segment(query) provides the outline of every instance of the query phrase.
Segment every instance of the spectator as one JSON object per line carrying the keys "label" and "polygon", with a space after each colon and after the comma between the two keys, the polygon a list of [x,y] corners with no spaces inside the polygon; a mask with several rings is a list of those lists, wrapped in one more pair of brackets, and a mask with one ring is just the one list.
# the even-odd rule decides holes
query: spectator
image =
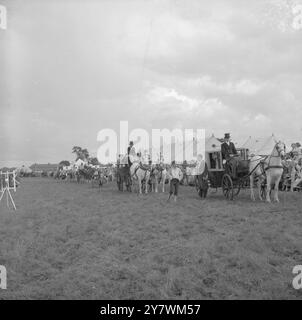
{"label": "spectator", "polygon": [[168,202],[173,194],[174,196],[174,200],[176,203],[177,199],[180,181],[182,180],[183,176],[183,174],[180,168],[177,167],[175,161],[173,161],[172,160],[171,167],[168,173],[170,180],[170,191],[168,200]]}

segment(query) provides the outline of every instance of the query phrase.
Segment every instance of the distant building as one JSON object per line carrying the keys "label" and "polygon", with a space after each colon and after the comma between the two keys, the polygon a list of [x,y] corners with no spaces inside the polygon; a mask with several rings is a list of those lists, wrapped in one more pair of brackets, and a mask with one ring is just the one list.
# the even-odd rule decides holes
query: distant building
{"label": "distant building", "polygon": [[47,172],[47,173],[56,171],[58,167],[58,164],[53,164],[47,163],[49,164],[34,164],[30,166],[30,168],[33,172],[34,173],[38,174],[43,172]]}
{"label": "distant building", "polygon": [[0,168],[0,171],[5,172],[11,172],[15,170],[17,168],[13,168],[3,167],[4,168]]}

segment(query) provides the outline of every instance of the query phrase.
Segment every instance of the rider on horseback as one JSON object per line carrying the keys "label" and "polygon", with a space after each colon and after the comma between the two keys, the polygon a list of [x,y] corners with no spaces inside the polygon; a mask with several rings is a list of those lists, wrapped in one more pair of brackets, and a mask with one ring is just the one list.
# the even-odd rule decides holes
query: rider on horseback
{"label": "rider on horseback", "polygon": [[133,141],[130,141],[127,151],[128,157],[128,163],[130,168],[133,163],[133,161],[136,156],[136,152],[134,146]]}

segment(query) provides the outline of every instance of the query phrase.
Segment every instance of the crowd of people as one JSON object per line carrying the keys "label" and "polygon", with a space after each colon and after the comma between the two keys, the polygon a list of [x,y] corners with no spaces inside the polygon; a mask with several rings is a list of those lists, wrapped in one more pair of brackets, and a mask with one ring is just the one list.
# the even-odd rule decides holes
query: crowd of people
{"label": "crowd of people", "polygon": [[302,148],[300,143],[296,142],[291,144],[291,150],[283,161],[284,169],[284,178],[285,182],[284,184],[286,189],[291,189],[289,190],[293,192],[293,191],[302,189]]}
{"label": "crowd of people", "polygon": [[[286,155],[285,159],[283,160],[284,170],[284,179],[283,183],[284,185],[288,184],[291,191],[295,191],[302,187],[302,148],[300,143],[296,142],[291,145],[291,150]],[[231,140],[231,135],[227,132],[221,145],[221,152],[224,168],[228,161],[228,167],[232,170],[234,175],[236,174],[236,170],[238,159],[238,153],[234,144]],[[171,165],[169,165],[168,174],[170,185],[170,192],[169,199],[173,195],[176,202],[179,190],[179,186],[184,176],[183,170],[178,166],[177,166],[175,161],[172,161]],[[131,166],[132,163],[138,159],[142,159],[141,154],[136,152],[133,142],[131,141],[128,148],[125,160]],[[204,173],[206,165],[205,161],[201,155],[198,155],[196,165],[195,175],[201,175]],[[151,165],[152,161],[148,157],[148,164]]]}

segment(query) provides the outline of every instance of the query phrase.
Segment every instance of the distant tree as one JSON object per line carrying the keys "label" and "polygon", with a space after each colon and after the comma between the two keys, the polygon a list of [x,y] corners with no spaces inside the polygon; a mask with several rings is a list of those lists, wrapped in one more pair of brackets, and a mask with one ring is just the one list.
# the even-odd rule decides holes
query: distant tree
{"label": "distant tree", "polygon": [[70,162],[66,160],[64,160],[60,162],[59,165],[60,166],[70,166]]}
{"label": "distant tree", "polygon": [[76,155],[76,161],[81,158],[81,152],[82,148],[78,146],[74,146],[72,149],[72,153],[75,153]]}
{"label": "distant tree", "polygon": [[78,146],[74,146],[72,149],[72,153],[75,153],[76,155],[76,161],[80,159],[84,161],[84,160],[88,160],[89,158],[89,153],[87,149],[84,149]]}
{"label": "distant tree", "polygon": [[90,164],[95,165],[99,165],[99,162],[97,158],[95,157],[90,157],[88,161]]}
{"label": "distant tree", "polygon": [[83,159],[81,160],[88,160],[89,158],[89,153],[87,149],[82,149],[82,155]]}

